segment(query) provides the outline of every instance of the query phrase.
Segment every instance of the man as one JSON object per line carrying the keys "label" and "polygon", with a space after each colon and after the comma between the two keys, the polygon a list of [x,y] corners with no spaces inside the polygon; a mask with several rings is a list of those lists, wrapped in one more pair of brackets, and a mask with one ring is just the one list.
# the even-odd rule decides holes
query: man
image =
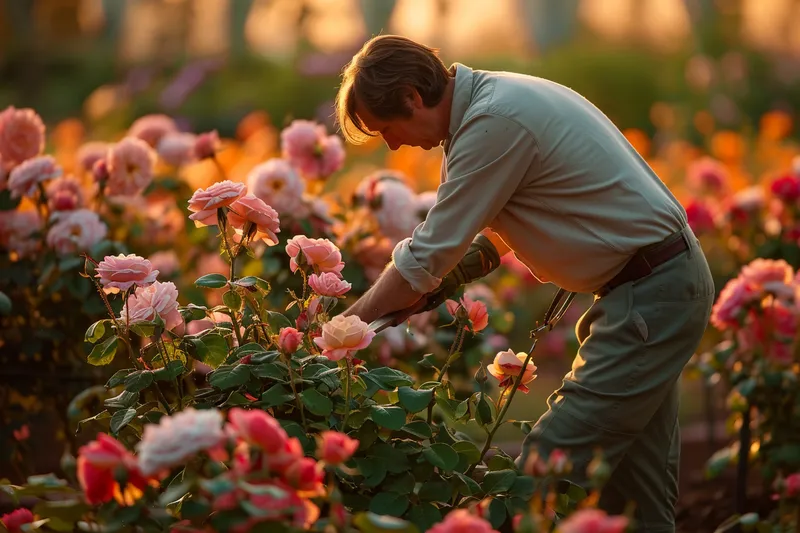
{"label": "man", "polygon": [[595,294],[595,301],[576,326],[580,349],[562,385],[548,400],[548,409],[525,439],[518,464],[522,466],[532,448],[546,457],[555,447],[568,451],[574,464],[574,482],[585,483],[585,469],[595,449],[601,448],[614,471],[599,504],[610,513],[621,513],[626,502],[634,501],[639,530],[658,533],[674,531],[679,449],[677,380],[703,335],[714,299],[714,284],[698,242],[689,229],[683,207],[608,118],[584,98],[559,84],[532,76],[474,70],[457,63],[448,70],[432,49],[399,36],[383,35],[368,41],[347,66],[337,98],[338,121],[346,139],[357,144],[368,136],[381,135],[391,150],[406,145],[430,149],[443,143],[445,157],[436,202],[423,223],[393,250],[393,259],[372,288],[347,311],[367,322],[408,307],[423,309],[428,298],[439,302],[464,283],[496,267],[498,258],[510,248],[536,276],[569,291]]}

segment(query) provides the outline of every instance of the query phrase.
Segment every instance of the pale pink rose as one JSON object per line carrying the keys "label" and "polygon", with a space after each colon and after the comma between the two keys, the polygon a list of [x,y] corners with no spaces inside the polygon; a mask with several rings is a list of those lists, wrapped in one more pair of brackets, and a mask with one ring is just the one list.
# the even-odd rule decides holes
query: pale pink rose
{"label": "pale pink rose", "polygon": [[466,509],[456,509],[446,514],[445,519],[428,529],[428,533],[499,533],[484,519],[472,514]]}
{"label": "pale pink rose", "polygon": [[713,232],[716,228],[716,224],[714,218],[713,213],[709,205],[702,201],[698,200],[691,200],[685,207],[689,226],[696,235]]}
{"label": "pale pink rose", "polygon": [[320,274],[313,274],[309,276],[308,283],[314,292],[322,296],[327,296],[338,297],[342,296],[351,289],[352,285],[348,282],[340,278],[336,273],[328,272],[324,272]]}
{"label": "pale pink rose", "polygon": [[205,190],[201,188],[195,191],[190,200],[188,208],[193,213],[188,217],[194,221],[196,227],[209,226],[217,225],[217,210],[223,207],[227,207],[246,194],[246,188],[244,184],[233,182],[229,180],[225,180],[213,184]]}
{"label": "pale pink rose", "polygon": [[290,270],[295,273],[301,264],[311,266],[316,272],[333,272],[341,277],[341,272],[344,267],[340,250],[329,239],[315,239],[309,238],[304,235],[299,235],[292,238],[288,241],[285,249],[290,258]]}
{"label": "pale pink rose", "polygon": [[180,262],[175,250],[164,250],[153,253],[149,258],[154,270],[157,270],[161,276],[170,277],[180,271]]}
{"label": "pale pink rose", "polygon": [[323,350],[323,355],[334,361],[351,356],[359,350],[366,348],[370,343],[375,335],[375,331],[369,331],[368,325],[357,316],[353,315],[346,317],[338,315],[322,326],[322,336],[314,339],[315,344]]}
{"label": "pale pink rose", "polygon": [[330,176],[342,168],[345,160],[345,150],[341,138],[336,135],[331,135],[324,138],[321,142],[321,150],[322,152],[319,164],[318,178],[324,178]]}
{"label": "pale pink rose", "polygon": [[157,281],[145,287],[138,287],[133,294],[128,297],[121,310],[120,319],[127,324],[133,324],[148,321],[154,321],[157,315],[164,322],[167,330],[172,330],[183,323],[183,319],[178,309],[178,291],[174,283]]}
{"label": "pale pink rose", "polygon": [[628,525],[628,519],[624,516],[608,516],[605,511],[597,509],[582,509],[577,511],[559,523],[559,533],[624,533]]}
{"label": "pale pink rose", "polygon": [[38,184],[56,178],[62,174],[62,170],[57,164],[55,160],[52,156],[39,156],[27,160],[12,169],[8,177],[7,186],[11,193],[12,198],[18,198],[22,196],[33,197],[38,188]]}
{"label": "pale pink rose", "polygon": [[756,219],[759,211],[765,207],[765,195],[763,189],[758,186],[753,186],[739,191],[725,201],[726,217],[729,222],[737,226],[745,225]]}
{"label": "pale pink rose", "polygon": [[488,326],[488,312],[485,304],[482,301],[472,300],[468,295],[463,295],[459,302],[452,300],[447,300],[445,303],[448,312],[455,318],[459,307],[463,307],[467,314],[469,319],[472,323],[472,328],[474,332],[479,332]]}
{"label": "pale pink rose", "polygon": [[112,145],[110,143],[99,141],[90,141],[80,146],[77,151],[75,157],[76,171],[83,174],[91,172],[96,162],[105,159]]}
{"label": "pale pink rose", "polygon": [[192,163],[197,160],[194,149],[196,141],[196,137],[193,133],[177,132],[165,134],[159,141],[157,145],[157,152],[159,157],[167,163],[173,166],[178,167]]}
{"label": "pale pink rose", "polygon": [[330,465],[338,465],[343,463],[351,457],[359,447],[359,441],[337,431],[324,431],[318,440],[318,447],[316,451],[316,455],[318,459]]}
{"label": "pale pink rose", "polygon": [[291,354],[297,351],[302,342],[303,333],[292,327],[285,327],[280,329],[278,340],[278,344],[284,353]]}
{"label": "pale pink rose", "polygon": [[280,215],[297,213],[302,204],[305,185],[292,166],[286,160],[274,158],[254,167],[247,176],[247,186],[250,192],[275,209]]}
{"label": "pale pink rose", "polygon": [[742,318],[741,313],[747,305],[760,298],[761,292],[754,286],[745,279],[740,277],[729,280],[720,292],[719,296],[712,309],[710,321],[718,330],[725,330],[732,327],[738,327]]}
{"label": "pale pink rose", "polygon": [[120,254],[116,256],[106,256],[96,267],[97,272],[96,276],[107,294],[114,294],[128,290],[135,285],[139,287],[145,287],[154,283],[160,271],[154,270],[150,261],[134,254],[125,255]]}
{"label": "pale pink rose", "polygon": [[217,130],[214,130],[209,132],[198,135],[194,147],[194,154],[197,159],[201,160],[215,157],[216,152],[220,149],[221,145]]}
{"label": "pale pink rose", "polygon": [[499,387],[504,388],[510,386],[515,382],[517,376],[522,372],[523,375],[519,390],[526,393],[528,392],[527,384],[536,379],[535,373],[537,368],[533,361],[529,361],[527,366],[523,369],[523,365],[528,354],[524,352],[515,353],[510,349],[500,352],[495,357],[493,363],[487,366],[487,371],[500,382]]}
{"label": "pale pink rose", "polygon": [[46,189],[46,194],[48,202],[48,208],[52,211],[68,211],[84,207],[85,203],[83,191],[80,182],[72,176],[62,176],[47,184]]}
{"label": "pale pink rose", "polygon": [[42,240],[35,235],[42,229],[42,222],[39,213],[35,210],[29,209],[27,210],[0,211],[0,246],[16,254],[19,259],[29,257],[39,250]]}
{"label": "pale pink rose", "polygon": [[139,468],[144,476],[151,475],[168,470],[173,467],[181,465],[198,453],[204,451],[213,452],[225,442],[226,438],[222,428],[223,416],[217,409],[205,409],[199,410],[189,407],[170,416],[162,416],[157,424],[146,424],[142,435],[142,439],[137,446]]}
{"label": "pale pink rose", "polygon": [[32,109],[19,109],[9,106],[0,115],[0,156],[6,169],[20,164],[24,161],[37,156],[43,152],[45,145],[45,126],[40,116]]}
{"label": "pale pink rose", "polygon": [[96,212],[86,209],[57,212],[53,214],[52,219],[54,223],[49,230],[46,237],[47,245],[53,249],[59,255],[64,255],[86,251],[106,237],[108,230],[106,224],[102,222]]}
{"label": "pale pink rose", "polygon": [[396,243],[405,238],[410,236],[419,223],[419,218],[417,212],[417,196],[398,173],[380,171],[367,177],[361,182],[365,184],[358,189],[356,193],[361,193],[365,204],[374,215],[381,233]]}
{"label": "pale pink rose", "polygon": [[328,136],[324,126],[315,122],[303,120],[296,120],[281,132],[282,156],[286,159],[307,179],[324,179],[341,168],[343,164],[345,155],[343,146],[340,139],[336,136]]}
{"label": "pale pink rose", "polygon": [[729,173],[726,168],[721,162],[709,157],[704,157],[691,163],[687,170],[687,182],[690,187],[699,192],[713,194],[720,194],[726,191],[730,180]]}
{"label": "pale pink rose", "polygon": [[740,277],[749,283],[762,287],[767,290],[776,285],[787,285],[791,283],[794,277],[794,272],[792,267],[783,259],[778,260],[757,258],[743,267],[740,273]]}
{"label": "pale pink rose", "polygon": [[249,221],[256,229],[251,241],[261,240],[269,246],[274,246],[279,242],[276,233],[280,233],[280,223],[278,213],[261,199],[251,194],[247,194],[231,203],[228,213],[228,220],[238,236],[242,239],[245,225]]}
{"label": "pale pink rose", "polygon": [[109,177],[106,183],[106,194],[110,196],[131,196],[141,193],[151,182],[153,178],[153,170],[156,160],[156,154],[146,142],[135,137],[127,137],[110,147],[106,162]]}
{"label": "pale pink rose", "polygon": [[127,133],[128,136],[134,137],[142,140],[155,149],[162,137],[168,134],[175,133],[179,131],[173,119],[166,115],[162,114],[151,114],[140,117],[132,123]]}

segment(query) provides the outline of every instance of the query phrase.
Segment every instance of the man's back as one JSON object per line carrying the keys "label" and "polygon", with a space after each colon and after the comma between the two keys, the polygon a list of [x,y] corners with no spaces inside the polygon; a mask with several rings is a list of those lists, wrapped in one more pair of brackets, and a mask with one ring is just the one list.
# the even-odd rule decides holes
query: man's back
{"label": "man's back", "polygon": [[[529,168],[512,169],[524,173],[516,192],[490,225],[537,275],[570,290],[589,292],[598,288],[615,274],[638,248],[661,240],[686,224],[686,215],[680,204],[609,119],[585,98],[562,85],[536,77],[502,72],[473,71],[460,64],[456,66],[456,84],[451,125],[460,117],[460,127],[444,146],[449,160],[452,150],[481,150],[480,146],[458,140],[476,116],[488,114],[503,117],[527,131],[533,138],[538,152]],[[503,134],[480,142],[504,143]]]}

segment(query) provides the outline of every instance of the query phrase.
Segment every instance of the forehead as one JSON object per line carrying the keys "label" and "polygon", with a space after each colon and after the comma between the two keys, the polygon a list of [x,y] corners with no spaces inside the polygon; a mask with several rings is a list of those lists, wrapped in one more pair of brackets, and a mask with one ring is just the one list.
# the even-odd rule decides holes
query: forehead
{"label": "forehead", "polygon": [[355,98],[353,110],[355,114],[363,124],[367,130],[374,132],[380,132],[387,125],[386,121],[377,118],[371,113]]}

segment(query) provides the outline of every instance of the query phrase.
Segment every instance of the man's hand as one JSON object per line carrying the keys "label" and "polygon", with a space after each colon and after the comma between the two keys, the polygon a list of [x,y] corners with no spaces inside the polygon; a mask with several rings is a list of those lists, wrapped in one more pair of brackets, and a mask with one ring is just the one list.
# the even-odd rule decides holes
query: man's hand
{"label": "man's hand", "polygon": [[423,296],[428,302],[417,312],[422,312],[434,309],[446,300],[454,295],[461,286],[486,276],[497,268],[500,264],[500,256],[495,246],[486,236],[479,234],[473,241],[465,255],[452,271],[445,276],[437,289]]}

